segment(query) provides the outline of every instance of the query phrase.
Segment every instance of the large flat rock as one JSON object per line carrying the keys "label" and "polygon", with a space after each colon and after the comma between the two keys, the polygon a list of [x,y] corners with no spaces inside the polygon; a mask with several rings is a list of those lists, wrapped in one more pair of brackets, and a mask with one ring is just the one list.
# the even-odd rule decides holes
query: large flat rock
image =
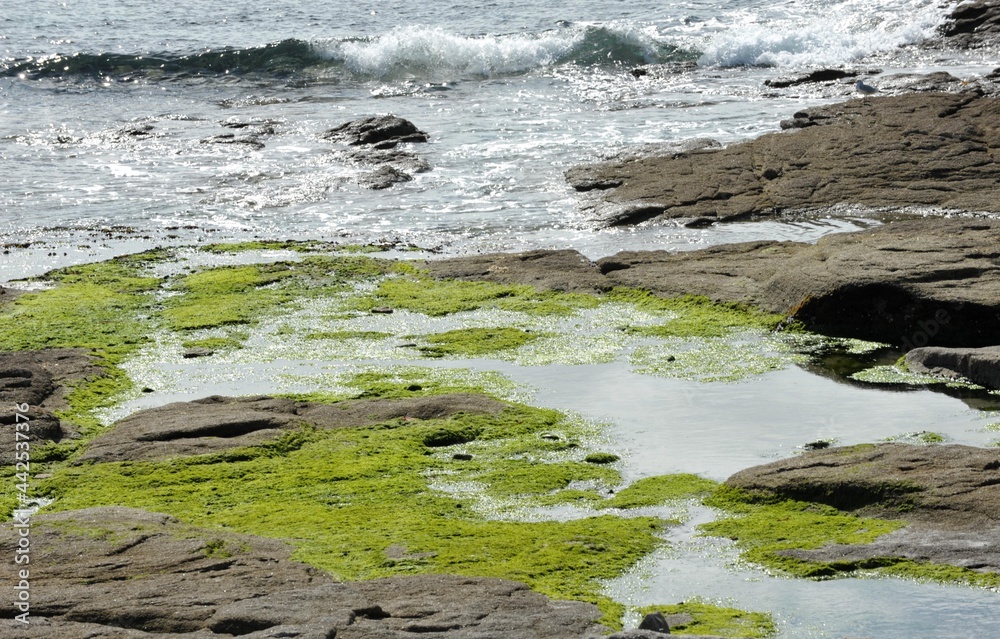
{"label": "large flat rock", "polygon": [[[364,582],[339,583],[324,573],[289,559],[289,549],[280,541],[188,526],[169,516],[130,508],[110,507],[34,516],[31,527],[30,599],[29,624],[11,619],[18,612],[8,603],[0,635],[40,639],[190,639],[238,636],[254,639],[283,637],[293,639],[391,639],[417,636],[444,639],[478,639],[488,637],[578,639],[605,635],[609,630],[597,623],[600,613],[592,604],[551,600],[519,583],[500,579],[434,575],[399,577]],[[0,553],[14,558],[19,534],[9,521],[0,526]]]}
{"label": "large flat rock", "polygon": [[799,126],[720,149],[705,148],[690,152],[645,156],[574,168],[567,173],[567,180],[579,190],[603,189],[603,221],[610,226],[635,224],[652,219],[703,219],[723,221],[770,215],[784,211],[816,209],[842,204],[889,208],[924,207],[977,212],[1000,212],[1000,164],[996,160],[1000,144],[1000,100],[972,91],[961,93],[909,93],[818,107],[794,114]]}
{"label": "large flat rock", "polygon": [[110,430],[92,441],[77,462],[104,462],[150,460],[219,452],[242,446],[259,445],[276,439],[286,431],[305,425],[323,429],[365,426],[401,417],[424,420],[442,418],[457,413],[498,413],[504,408],[501,402],[482,395],[457,393],[397,399],[361,399],[325,404],[262,396],[238,398],[215,396],[189,402],[179,402],[138,412],[117,422]]}
{"label": "large flat rock", "polygon": [[906,354],[906,364],[911,371],[965,379],[990,389],[1000,389],[1000,346],[978,348],[959,348],[929,347],[915,348]]}
{"label": "large flat rock", "polygon": [[760,241],[721,245],[694,251],[627,251],[592,262],[572,251],[536,251],[518,255],[497,254],[428,262],[433,275],[527,284],[559,290],[598,292],[618,286],[643,288],[664,296],[703,295],[715,301],[744,303],[798,319],[811,329],[826,334],[882,341],[908,349],[917,346],[985,346],[997,343],[1000,328],[1000,220],[969,217],[938,218],[934,217],[898,221],[864,231],[827,235],[814,244],[792,242]]}

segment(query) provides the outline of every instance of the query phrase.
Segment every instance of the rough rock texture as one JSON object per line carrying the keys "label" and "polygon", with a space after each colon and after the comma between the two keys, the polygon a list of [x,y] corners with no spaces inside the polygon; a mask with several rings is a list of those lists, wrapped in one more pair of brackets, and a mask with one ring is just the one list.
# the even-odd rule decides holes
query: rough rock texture
{"label": "rough rock texture", "polygon": [[340,152],[339,157],[350,164],[371,165],[377,168],[359,176],[357,180],[362,187],[377,190],[389,188],[396,184],[413,180],[412,174],[430,170],[430,163],[410,152],[397,149],[399,143],[414,142],[427,142],[428,136],[408,120],[391,115],[382,115],[351,121],[329,130],[323,134],[323,138],[348,145],[350,149]]}
{"label": "rough rock texture", "polygon": [[957,48],[975,48],[994,45],[1000,41],[1000,0],[975,0],[971,2],[962,2],[957,5],[941,29],[945,45]]}
{"label": "rough rock texture", "polygon": [[[325,639],[391,639],[409,637],[472,639],[491,637],[570,639],[601,636],[608,630],[595,622],[601,616],[596,606],[578,602],[553,601],[514,581],[435,575],[390,578],[358,583],[338,583],[325,574],[288,558],[289,550],[279,541],[187,526],[169,516],[116,506],[36,516],[31,521],[30,624],[14,622],[15,608],[7,604],[0,634],[12,632],[29,639],[166,639],[223,637]],[[19,533],[9,522],[0,525],[0,553],[13,558]]]}
{"label": "rough rock texture", "polygon": [[906,366],[912,371],[940,375],[955,378],[964,378],[990,389],[1000,389],[1000,345],[975,349],[961,348],[928,347],[916,348],[906,354]]}
{"label": "rough rock texture", "polygon": [[377,149],[390,149],[403,142],[427,142],[427,134],[421,131],[411,122],[403,118],[391,115],[383,115],[359,119],[342,124],[324,133],[322,137],[329,140],[342,142],[352,146],[369,145]]}
{"label": "rough rock texture", "polygon": [[424,262],[423,267],[436,278],[476,281],[486,280],[504,284],[518,284],[531,285],[541,289],[571,292],[595,293],[609,290],[612,286],[592,262],[576,251],[568,250],[538,250],[515,254],[499,254],[477,255]]}
{"label": "rough rock texture", "polygon": [[955,346],[984,346],[996,343],[1000,326],[1000,221],[974,218],[923,218],[894,222],[865,231],[829,235],[812,244],[790,242],[760,241],[723,245],[695,251],[627,251],[596,261],[596,267],[575,251],[537,251],[521,254],[486,255],[427,262],[427,266],[436,277],[523,283],[556,290],[597,292],[620,286],[643,288],[665,296],[703,295],[720,302],[742,302],[796,318],[814,330],[832,335],[872,339],[910,348],[928,344]]}
{"label": "rough rock texture", "polygon": [[752,491],[759,491],[787,498],[822,503],[862,515],[905,520],[912,524],[867,546],[839,546],[813,551],[796,551],[793,555],[818,561],[827,561],[835,558],[892,556],[909,558],[1000,572],[1000,449],[984,449],[958,445],[920,446],[890,443],[809,451],[797,457],[743,470],[726,480],[728,485]]}
{"label": "rough rock texture", "polygon": [[59,441],[65,437],[73,437],[75,433],[70,426],[57,418],[53,412],[67,407],[64,384],[72,380],[103,375],[103,371],[83,349],[53,349],[36,351],[0,352],[0,464],[11,464],[14,460],[16,430],[15,423],[28,424],[20,432],[29,436],[33,445],[48,441]]}
{"label": "rough rock texture", "polygon": [[231,398],[216,396],[190,402],[179,402],[139,412],[117,422],[111,430],[92,441],[78,462],[100,462],[159,459],[178,456],[212,453],[242,446],[258,445],[276,439],[283,431],[307,424],[324,429],[363,426],[401,417],[425,420],[445,417],[459,412],[474,413],[496,413],[502,410],[503,404],[486,396],[469,394],[450,394],[415,398],[350,400],[333,404],[322,404],[267,397]]}
{"label": "rough rock texture", "polygon": [[796,209],[811,209],[847,203],[869,207],[936,207],[972,211],[1000,212],[1000,164],[995,159],[1000,146],[1000,99],[983,96],[977,91],[962,93],[915,93],[853,101],[803,111],[794,118],[812,123],[717,150],[705,149],[677,155],[656,156],[597,164],[568,172],[567,179],[579,189],[593,189],[595,184],[605,186],[603,222],[607,226],[630,225],[656,218],[701,218],[732,220]]}

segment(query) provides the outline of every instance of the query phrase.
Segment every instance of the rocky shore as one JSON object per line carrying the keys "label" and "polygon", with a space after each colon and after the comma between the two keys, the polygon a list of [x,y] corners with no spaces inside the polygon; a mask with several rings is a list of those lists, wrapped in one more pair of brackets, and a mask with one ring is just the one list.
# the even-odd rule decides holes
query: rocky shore
{"label": "rocky shore", "polygon": [[[354,397],[209,397],[136,412],[106,428],[73,420],[78,408],[69,398],[76,388],[109,400],[116,362],[145,336],[94,344],[73,336],[74,346],[0,351],[0,466],[14,466],[18,423],[28,418],[46,495],[85,505],[54,513],[22,515],[31,519],[31,625],[16,626],[19,637],[122,638],[226,637],[315,639],[424,636],[443,639],[600,637],[608,635],[621,610],[594,585],[624,571],[661,544],[662,519],[597,515],[569,522],[482,521],[461,489],[475,484],[497,503],[529,494],[535,507],[583,503],[595,510],[621,508],[620,477],[603,465],[617,455],[586,452],[565,417],[458,387],[428,393],[422,382],[367,380],[368,388]],[[894,93],[791,113],[781,132],[727,147],[709,141],[631,154],[566,173],[605,227],[678,221],[698,225],[846,206],[894,213],[885,223],[867,230],[826,236],[814,244],[770,241],[723,245],[688,252],[626,251],[594,261],[572,250],[467,256],[393,267],[362,262],[276,264],[227,271],[207,289],[233,318],[208,320],[191,280],[153,301],[136,299],[157,287],[116,262],[107,324],[132,312],[136,327],[156,312],[179,332],[250,325],[251,293],[262,309],[325,289],[331,296],[345,291],[341,278],[419,272],[436,281],[530,287],[532,294],[567,294],[565,305],[629,288],[664,299],[693,295],[724,306],[780,316],[775,328],[881,342],[907,354],[908,369],[1000,387],[1000,220],[1000,101],[991,78],[969,84],[941,76],[882,83]],[[653,477],[659,489],[635,488],[635,503],[654,507],[679,496],[733,508],[735,529],[758,508],[779,508],[859,525],[858,541],[761,551],[768,562],[795,562],[810,577],[883,567],[995,587],[1000,577],[1000,448],[881,443],[819,449],[741,471],[719,486],[696,477]],[[427,135],[397,117],[349,123],[324,136],[349,148],[341,157],[375,167],[363,184],[384,189],[430,166],[396,144],[426,141]],[[1000,42],[1000,2],[983,0],[957,8],[942,37],[970,48]],[[694,616],[666,611],[612,637],[655,637],[694,623]],[[0,554],[13,558],[24,536],[16,521],[0,525]],[[407,289],[398,296],[430,316],[440,311]],[[19,292],[0,287],[0,316],[16,306]],[[471,335],[488,353],[500,329]],[[311,335],[317,339],[385,339],[373,330],[366,335]],[[804,81],[848,84],[852,75],[820,75]],[[485,300],[515,297],[509,289],[477,291]],[[457,478],[457,489],[430,493],[429,484]],[[392,314],[396,308],[370,305],[350,312]],[[538,336],[519,327],[514,338],[525,344]],[[154,509],[154,504],[190,515],[192,522]],[[8,606],[1,615],[9,628],[17,611]],[[293,294],[278,289],[285,280],[298,282]],[[261,534],[233,531],[236,520]],[[745,543],[742,533],[717,532]],[[441,543],[428,550],[425,534]]]}

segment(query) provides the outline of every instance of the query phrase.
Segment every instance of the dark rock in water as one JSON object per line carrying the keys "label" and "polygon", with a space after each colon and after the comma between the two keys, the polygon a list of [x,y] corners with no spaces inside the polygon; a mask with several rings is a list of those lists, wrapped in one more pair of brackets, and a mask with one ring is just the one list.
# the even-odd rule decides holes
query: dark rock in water
{"label": "dark rock in water", "polygon": [[230,398],[215,396],[191,402],[180,402],[138,412],[117,422],[111,430],[93,440],[78,461],[101,462],[156,459],[218,452],[238,447],[258,445],[273,441],[285,432],[307,424],[322,429],[358,427],[403,417],[419,420],[442,418],[459,412],[476,413],[498,413],[504,404],[484,396],[467,393],[397,399],[369,399],[349,400],[332,404],[322,404],[267,397]]}
{"label": "dark rock in water", "polygon": [[906,354],[906,365],[913,372],[941,375],[954,378],[963,378],[990,389],[1000,389],[1000,345],[980,348],[957,348],[927,347],[915,348]]}
{"label": "dark rock in water", "polygon": [[834,69],[820,69],[801,75],[793,77],[779,78],[765,81],[764,85],[774,88],[784,88],[806,84],[824,82],[829,82],[846,78],[854,78],[862,73],[856,70]]}
{"label": "dark rock in water", "polygon": [[66,384],[72,381],[103,376],[104,370],[94,364],[94,359],[82,349],[49,349],[45,350],[0,353],[0,464],[14,464],[16,432],[29,435],[33,443],[56,442],[77,436],[70,424],[61,421],[54,413],[68,407],[66,399]]}
{"label": "dark rock in water", "polygon": [[413,153],[398,149],[362,149],[352,148],[339,154],[339,158],[353,164],[366,165],[387,165],[404,172],[415,173],[427,172],[432,168],[428,161]]}
{"label": "dark rock in water", "polygon": [[[169,516],[131,508],[111,507],[32,516],[32,553],[45,558],[45,570],[31,571],[31,623],[18,628],[18,636],[33,639],[122,638],[246,636],[251,638],[294,637],[301,639],[382,639],[427,633],[440,639],[470,639],[498,636],[532,639],[597,639],[608,631],[596,622],[602,613],[593,604],[552,600],[516,582],[491,578],[424,575],[339,583],[325,573],[290,559],[290,549],[278,541],[216,529],[205,530],[184,524]],[[8,522],[0,524],[0,552],[13,558],[19,532]]]}
{"label": "dark rock in water", "polygon": [[365,118],[348,122],[329,130],[321,136],[326,139],[345,143],[352,146],[370,145],[378,149],[388,149],[405,142],[427,142],[428,138],[426,133],[419,130],[411,121],[392,115],[383,115]]}
{"label": "dark rock in water", "polygon": [[970,2],[959,3],[942,26],[940,31],[948,46],[962,48],[976,48],[993,45],[1000,41],[1000,0],[974,0]]}
{"label": "dark rock in water", "polygon": [[413,180],[412,176],[391,166],[386,165],[358,177],[358,183],[362,186],[374,190],[381,190],[389,188],[396,184]]}
{"label": "dark rock in water", "polygon": [[659,633],[670,634],[670,628],[668,623],[662,613],[658,612],[654,612],[645,615],[642,621],[638,627],[641,630],[651,630]]}
{"label": "dark rock in water", "polygon": [[1000,212],[1000,163],[993,161],[1000,148],[1000,100],[972,91],[961,93],[914,93],[861,100],[807,110],[786,125],[793,131],[769,134],[721,149],[613,160],[567,171],[568,182],[587,188],[597,185],[621,185],[599,192],[607,213],[605,226],[642,223],[651,219],[710,218],[722,221],[772,215],[788,210],[813,209],[843,204],[871,207],[934,207],[976,212]]}
{"label": "dark rock in water", "polygon": [[211,349],[203,347],[191,347],[182,352],[182,357],[185,359],[189,359],[205,357],[214,355],[215,351]]}
{"label": "dark rock in water", "polygon": [[264,148],[265,144],[259,140],[255,135],[238,135],[230,133],[226,133],[209,137],[202,140],[202,143],[219,144],[245,145],[257,150]]}
{"label": "dark rock in water", "polygon": [[905,520],[910,525],[866,545],[838,545],[812,551],[787,551],[783,554],[813,561],[858,560],[881,557],[901,557],[918,561],[950,564],[985,571],[1000,572],[1000,490],[1000,450],[956,445],[922,446],[893,443],[832,448],[805,452],[800,456],[740,471],[725,481],[727,485],[766,495],[824,504],[860,515]]}

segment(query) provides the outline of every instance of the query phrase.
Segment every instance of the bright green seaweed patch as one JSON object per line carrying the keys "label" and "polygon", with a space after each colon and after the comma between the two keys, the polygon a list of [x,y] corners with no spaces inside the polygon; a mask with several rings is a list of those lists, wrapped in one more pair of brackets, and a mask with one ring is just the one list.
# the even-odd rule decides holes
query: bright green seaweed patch
{"label": "bright green seaweed patch", "polygon": [[636,481],[602,503],[599,507],[624,509],[657,506],[673,501],[701,497],[705,496],[717,488],[716,482],[691,474],[674,474],[644,478]]}
{"label": "bright green seaweed patch", "polygon": [[374,340],[379,340],[386,339],[393,336],[393,334],[379,331],[347,330],[341,331],[326,331],[309,333],[304,336],[304,339],[311,340],[346,340],[351,339]]}
{"label": "bright green seaweed patch", "polygon": [[184,341],[181,345],[185,348],[203,348],[215,351],[226,351],[241,348],[247,337],[247,333],[233,332],[229,337],[209,337],[198,339]]}
{"label": "bright green seaweed patch", "polygon": [[693,619],[686,623],[677,623],[670,626],[670,635],[707,635],[737,639],[764,639],[777,635],[777,628],[770,613],[752,612],[729,607],[720,606],[697,600],[693,600],[677,604],[645,606],[637,611],[642,615],[659,612],[665,615],[688,615]]}
{"label": "bright green seaweed patch", "polygon": [[538,338],[539,334],[516,328],[494,327],[496,328],[465,328],[424,336],[423,340],[429,344],[418,348],[424,355],[430,357],[460,356],[467,357],[481,356],[507,350],[514,350]]}
{"label": "bright green seaweed patch", "polygon": [[712,302],[708,297],[688,295],[670,298],[660,297],[641,289],[616,288],[607,295],[609,299],[631,303],[646,311],[673,313],[677,316],[660,325],[635,327],[630,330],[642,335],[657,337],[722,337],[733,330],[753,328],[772,332],[786,319],[784,315],[766,313],[749,305]]}
{"label": "bright green seaweed patch", "polygon": [[[112,503],[168,513],[198,526],[220,526],[243,532],[293,540],[296,545],[295,557],[332,573],[337,579],[367,579],[397,574],[440,573],[505,577],[523,581],[546,595],[595,602],[605,612],[604,623],[618,625],[623,608],[602,594],[600,580],[617,576],[661,543],[656,533],[665,525],[658,518],[601,516],[565,522],[491,521],[476,513],[471,500],[430,489],[429,474],[474,478],[467,462],[432,454],[428,444],[444,443],[429,434],[448,431],[481,441],[520,440],[512,448],[527,446],[554,429],[572,429],[557,412],[512,405],[499,414],[458,415],[442,420],[397,420],[366,428],[308,432],[293,444],[265,454],[245,449],[224,454],[154,462],[110,463],[63,468],[41,486],[60,511]],[[613,481],[613,470],[580,463],[545,464],[510,458],[504,474],[492,463],[498,491],[508,494],[531,494],[566,482],[592,479],[596,471]],[[385,551],[391,546],[406,548],[408,558],[390,558]]]}
{"label": "bright green seaweed patch", "polygon": [[854,564],[810,562],[778,554],[782,551],[799,549],[810,550],[833,544],[866,544],[875,541],[878,537],[903,527],[903,522],[852,516],[827,505],[776,498],[765,498],[723,485],[712,496],[705,500],[706,504],[729,512],[731,516],[701,525],[700,529],[706,534],[734,539],[746,558],[751,561],[801,577],[824,577],[859,568]]}
{"label": "bright green seaweed patch", "polygon": [[385,279],[378,286],[374,292],[357,300],[356,305],[359,310],[369,310],[381,306],[412,311],[434,317],[483,308],[492,308],[538,315],[570,315],[583,308],[593,308],[599,304],[599,299],[592,295],[539,291],[533,287],[525,285],[506,285],[489,282],[472,282],[453,280],[436,280],[414,274],[410,276]]}
{"label": "bright green seaweed patch", "polygon": [[161,315],[171,330],[188,330],[238,324],[252,324],[282,305],[301,299],[343,292],[353,283],[370,279],[392,272],[409,270],[406,264],[362,256],[328,256],[314,255],[297,262],[280,262],[258,265],[228,266],[205,269],[183,277],[176,284],[174,288],[182,294],[165,300]]}

